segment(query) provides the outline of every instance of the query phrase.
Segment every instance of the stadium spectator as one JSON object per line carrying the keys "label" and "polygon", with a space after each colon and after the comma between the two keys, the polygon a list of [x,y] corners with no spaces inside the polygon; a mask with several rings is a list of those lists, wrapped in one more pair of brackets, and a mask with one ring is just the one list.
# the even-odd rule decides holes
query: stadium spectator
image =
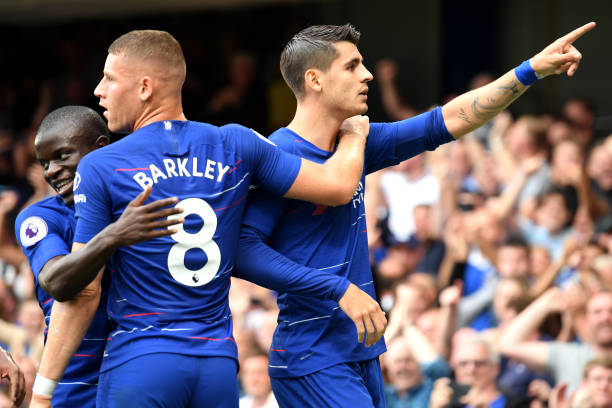
{"label": "stadium spectator", "polygon": [[455,381],[451,381],[447,378],[442,378],[436,381],[431,396],[430,408],[465,407],[525,407],[525,399],[500,389],[495,382],[500,369],[500,357],[487,342],[477,337],[473,337],[460,341],[454,348],[451,364],[455,374]]}
{"label": "stadium spectator", "polygon": [[270,383],[270,379],[268,375],[268,357],[266,352],[262,351],[255,351],[249,356],[245,358],[240,371],[240,379],[245,395],[239,399],[239,408],[278,408],[278,404],[275,399]]}
{"label": "stadium spectator", "polygon": [[580,385],[582,378],[582,372],[587,362],[595,357],[609,357],[612,353],[612,292],[601,292],[593,294],[587,302],[585,319],[587,333],[582,343],[577,343],[530,341],[530,337],[549,314],[563,311],[569,307],[567,294],[557,288],[551,288],[537,299],[508,325],[499,343],[500,352],[510,358],[517,360],[538,371],[546,370],[551,373],[556,382],[566,382],[570,392],[574,392]]}
{"label": "stadium spectator", "polygon": [[388,349],[383,358],[388,380],[388,384],[385,388],[386,407],[391,408],[405,408],[409,407],[420,408],[429,408],[429,397],[433,388],[433,382],[441,377],[449,375],[450,369],[447,362],[436,353],[433,346],[421,332],[413,326],[402,335],[393,339],[389,342]]}
{"label": "stadium spectator", "polygon": [[612,360],[609,358],[595,358],[586,364],[584,370],[584,378],[580,387],[575,393],[568,395],[567,388],[567,384],[563,383],[552,389],[549,395],[548,404],[548,408],[568,408],[572,407],[583,408],[608,408],[612,407]]}

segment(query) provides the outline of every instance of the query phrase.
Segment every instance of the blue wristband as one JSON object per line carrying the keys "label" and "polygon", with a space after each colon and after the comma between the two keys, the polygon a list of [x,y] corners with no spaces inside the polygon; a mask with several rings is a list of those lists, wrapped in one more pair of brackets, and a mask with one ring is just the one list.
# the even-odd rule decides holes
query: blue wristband
{"label": "blue wristband", "polygon": [[520,65],[515,68],[515,74],[517,78],[523,85],[528,86],[532,85],[536,80],[537,82],[538,77],[536,73],[531,66],[529,60],[524,60]]}

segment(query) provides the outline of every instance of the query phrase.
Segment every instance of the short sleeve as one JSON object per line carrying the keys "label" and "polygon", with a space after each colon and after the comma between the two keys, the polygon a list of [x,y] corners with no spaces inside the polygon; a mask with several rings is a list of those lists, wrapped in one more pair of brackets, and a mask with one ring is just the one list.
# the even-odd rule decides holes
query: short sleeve
{"label": "short sleeve", "polygon": [[27,209],[19,215],[15,223],[15,232],[20,245],[29,262],[32,271],[37,282],[39,273],[47,262],[54,257],[70,253],[70,244],[64,240],[62,232],[58,227],[56,222],[43,212],[39,212],[32,209]]}
{"label": "short sleeve", "polygon": [[301,158],[292,154],[283,151],[274,144],[255,131],[236,125],[222,127],[227,132],[237,132],[238,134],[233,136],[239,138],[242,145],[243,154],[253,166],[253,183],[277,195],[282,196],[289,190],[298,174],[301,166]]}
{"label": "short sleeve", "polygon": [[93,160],[96,156],[90,154],[83,159],[79,165],[75,177],[75,187],[74,192],[76,227],[74,242],[86,243],[105,227],[112,222],[111,207],[111,203],[108,184],[112,174],[104,174],[103,169]]}

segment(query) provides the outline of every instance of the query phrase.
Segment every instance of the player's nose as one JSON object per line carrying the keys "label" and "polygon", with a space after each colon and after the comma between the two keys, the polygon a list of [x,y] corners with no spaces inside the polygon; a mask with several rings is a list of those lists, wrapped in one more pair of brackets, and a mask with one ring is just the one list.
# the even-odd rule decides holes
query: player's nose
{"label": "player's nose", "polygon": [[101,98],[102,96],[102,84],[103,80],[101,80],[97,85],[93,92],[95,97]]}
{"label": "player's nose", "polygon": [[62,169],[62,166],[57,164],[54,160],[50,161],[47,167],[44,172],[45,177],[48,179],[53,181],[53,180],[59,173]]}
{"label": "player's nose", "polygon": [[369,82],[373,80],[373,74],[364,66],[363,71],[364,69],[363,78],[363,82]]}

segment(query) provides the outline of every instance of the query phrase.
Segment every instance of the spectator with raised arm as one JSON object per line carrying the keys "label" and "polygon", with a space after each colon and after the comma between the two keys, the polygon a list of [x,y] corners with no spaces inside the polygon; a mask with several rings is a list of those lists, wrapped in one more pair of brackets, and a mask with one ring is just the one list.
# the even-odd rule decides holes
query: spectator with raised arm
{"label": "spectator with raised arm", "polygon": [[500,351],[506,356],[522,362],[531,368],[539,371],[548,370],[557,382],[568,382],[570,392],[576,391],[582,380],[581,371],[588,361],[596,357],[612,357],[612,292],[601,292],[593,294],[589,299],[586,308],[585,322],[587,331],[587,337],[583,343],[568,343],[555,341],[549,342],[530,340],[531,336],[549,314],[562,311],[568,307],[567,294],[556,288],[551,288],[532,303],[509,324],[502,337],[499,344]]}

